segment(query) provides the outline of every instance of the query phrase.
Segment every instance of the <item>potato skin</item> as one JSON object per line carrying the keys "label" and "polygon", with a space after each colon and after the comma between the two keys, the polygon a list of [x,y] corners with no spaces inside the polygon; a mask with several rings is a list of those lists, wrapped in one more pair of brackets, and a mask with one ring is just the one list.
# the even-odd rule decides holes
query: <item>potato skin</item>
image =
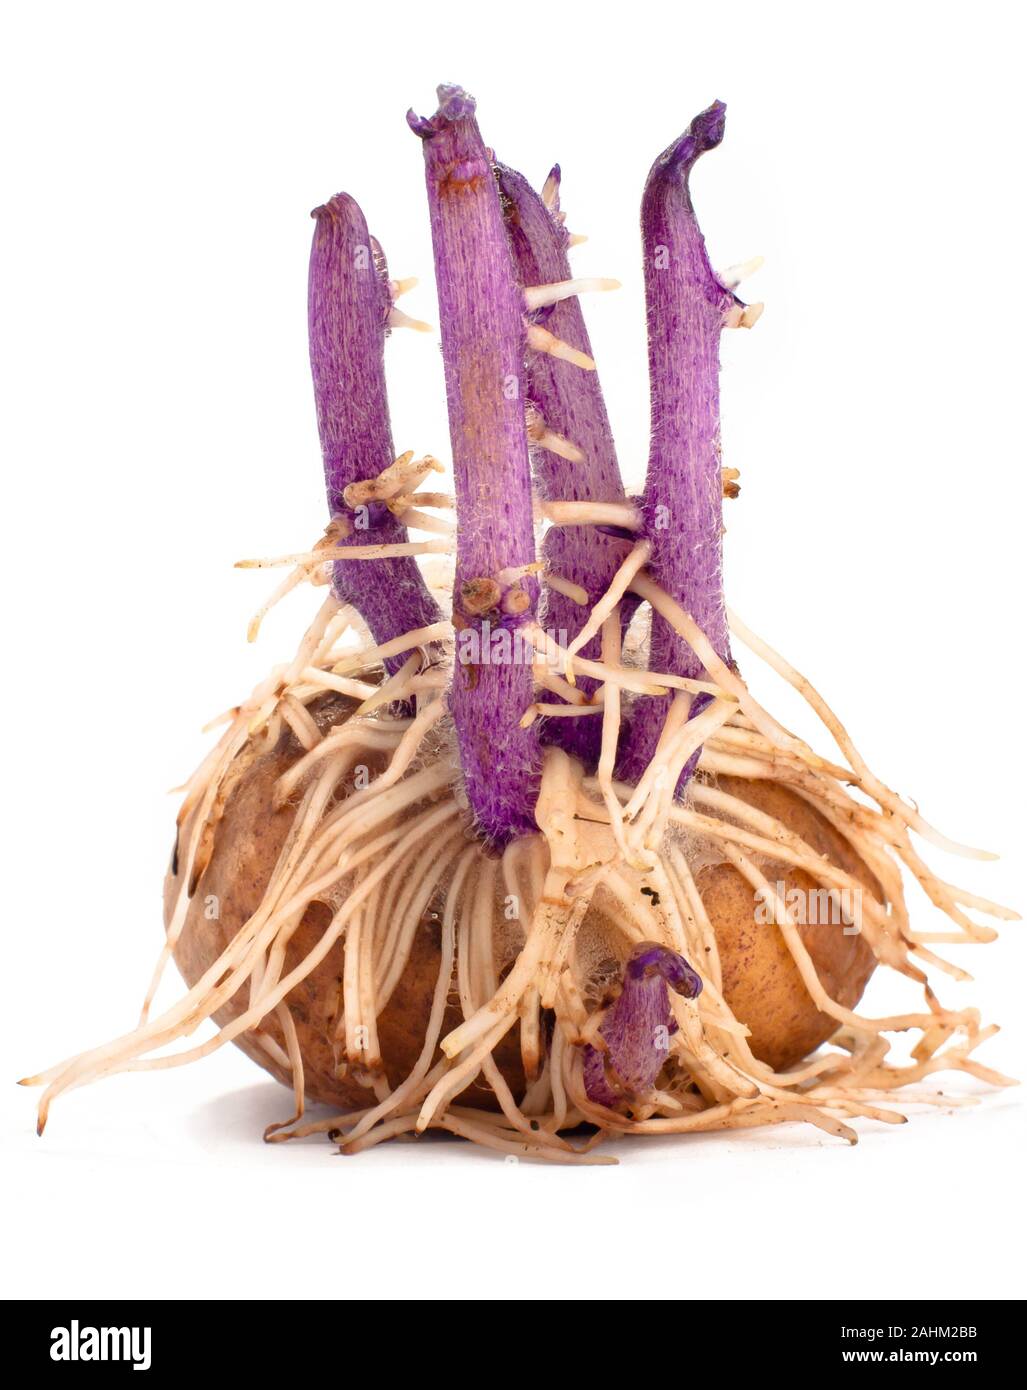
{"label": "potato skin", "polygon": [[[721,864],[702,870],[695,878],[715,931],[722,966],[724,995],[735,1016],[750,1028],[749,1044],[754,1055],[778,1071],[789,1068],[813,1051],[837,1029],[837,1023],[813,1004],[778,928],[756,921],[756,893],[733,865]],[[781,821],[819,853],[860,881],[869,893],[881,898],[881,887],[848,842],[808,802],[778,784],[721,776],[716,786]],[[807,924],[797,930],[811,957],[827,993],[846,1008],[853,1008],[860,998],[877,961],[861,934],[846,935],[839,924]],[[766,876],[805,893],[819,886],[804,871],[782,868]]]}
{"label": "potato skin", "polygon": [[[296,739],[286,731],[273,751],[259,756],[243,774],[229,796],[215,834],[213,853],[198,881],[174,955],[179,971],[190,987],[200,978],[258,907],[293,818],[292,806],[273,810],[273,784],[303,753]],[[346,1110],[376,1104],[374,1092],[351,1077],[336,1075],[333,1033],[341,989],[344,949],[341,940],[317,967],[287,995],[303,1057],[307,1098]],[[397,1086],[415,1064],[423,1045],[439,966],[441,926],[428,915],[417,932],[408,965],[390,1001],[378,1019],[379,1041],[389,1083]],[[312,903],[287,948],[286,973],[310,951],[331,918],[327,905]],[[517,1091],[525,1086],[519,1048],[519,1030],[515,1025],[495,1053],[507,1082]],[[292,1078],[247,1031],[235,1041],[247,1055],[290,1088]],[[322,729],[342,721],[352,704],[341,697],[329,697],[310,708]],[[499,1108],[492,1091],[479,1080],[462,1095],[461,1104],[488,1109]],[[221,1027],[238,1017],[246,1005],[245,987],[214,1016]],[[164,883],[165,921],[169,920],[180,880],[170,870]],[[284,1048],[285,1039],[273,1013],[264,1019],[260,1027]],[[452,1005],[447,1011],[442,1032],[457,1027],[463,1016]],[[206,916],[206,903],[216,897],[219,916],[212,920]]]}
{"label": "potato skin", "polygon": [[[293,818],[293,807],[273,809],[273,784],[303,752],[290,732],[284,732],[274,750],[258,754],[233,785],[214,833],[209,860],[198,878],[173,958],[189,987],[196,982],[257,909]],[[749,1026],[754,1054],[778,1070],[794,1064],[831,1035],[837,1025],[813,1006],[777,929],[756,924],[754,892],[731,865],[721,864],[701,870],[696,878],[719,942],[725,996],[735,1015]],[[288,997],[303,1055],[307,1098],[345,1110],[374,1104],[374,1093],[350,1076],[336,1074],[333,1028],[338,1013],[344,950],[341,941]],[[390,1085],[397,1085],[414,1065],[423,1044],[439,963],[440,927],[428,913],[416,934],[407,969],[377,1023],[382,1056]],[[778,818],[875,892],[880,889],[842,836],[800,798],[774,785],[721,777],[719,787]],[[874,957],[861,937],[844,935],[839,926],[799,928],[827,990],[849,1008],[856,1003],[874,966]],[[287,949],[287,972],[308,953],[330,920],[327,905],[311,904]],[[524,1087],[516,1025],[497,1048],[496,1062],[515,1095]],[[252,1030],[236,1039],[236,1045],[283,1084],[292,1085],[288,1073],[262,1048]],[[344,720],[352,703],[331,695],[310,708],[322,729]],[[463,1094],[460,1103],[487,1109],[498,1108],[492,1090],[480,1079]],[[222,1027],[241,1015],[247,996],[245,987],[214,1016]],[[165,920],[169,919],[180,883],[174,859],[165,882]],[[783,868],[772,876],[802,890],[816,886],[805,874]],[[284,1037],[273,1013],[263,1020],[260,1028],[284,1048]],[[460,1023],[459,1010],[449,1006],[443,1032]],[[217,916],[207,916],[215,900]]]}

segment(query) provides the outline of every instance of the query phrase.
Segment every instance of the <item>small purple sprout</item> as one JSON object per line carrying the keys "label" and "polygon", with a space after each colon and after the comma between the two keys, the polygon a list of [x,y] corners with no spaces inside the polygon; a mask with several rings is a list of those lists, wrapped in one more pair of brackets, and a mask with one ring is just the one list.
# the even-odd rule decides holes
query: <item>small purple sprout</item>
{"label": "small purple sprout", "polygon": [[702,990],[702,979],[681,955],[658,943],[642,942],[633,949],[623,969],[621,992],[608,1011],[598,1033],[607,1046],[605,1051],[589,1045],[584,1052],[584,1078],[587,1095],[596,1103],[614,1110],[651,1090],[669,1053],[669,1040],[677,1028],[668,993],[668,987],[687,999],[695,999]]}

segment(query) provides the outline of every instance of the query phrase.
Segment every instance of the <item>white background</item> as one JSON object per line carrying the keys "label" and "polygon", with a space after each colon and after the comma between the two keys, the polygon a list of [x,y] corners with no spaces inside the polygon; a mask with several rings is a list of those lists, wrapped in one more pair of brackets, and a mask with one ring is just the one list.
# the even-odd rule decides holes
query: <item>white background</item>
{"label": "white background", "polygon": [[[637,204],[649,162],[715,96],[729,103],[727,139],[696,171],[693,189],[715,265],[766,255],[746,293],[768,304],[755,332],[724,335],[724,460],[742,470],[743,497],[728,509],[728,598],[747,621],[810,673],[850,726],[874,767],[951,834],[998,849],[1002,862],[943,866],[976,890],[1023,907],[1023,114],[1020,17],[1015,6],[738,4],[199,5],[44,4],[7,9],[1,37],[4,625],[4,1110],[5,1290],[9,1295],[576,1298],[1021,1296],[1023,1118],[1017,1090],[988,1095],[976,1109],[919,1114],[902,1130],[863,1124],[857,1149],[800,1128],[619,1145],[619,1168],[551,1170],[432,1140],[342,1160],[328,1144],[265,1148],[261,1127],[287,1113],[289,1097],[231,1048],[193,1069],[109,1082],[61,1101],[42,1141],[33,1136],[33,1097],[13,1079],[132,1024],[160,937],[160,890],[175,810],[167,796],[208,746],[198,729],[292,650],[313,600],[296,594],[248,649],[244,627],[270,580],[230,568],[238,557],[304,548],[324,523],[305,334],[309,210],[341,187],[358,196],[398,275],[421,274],[409,312],[435,318],[420,147],[403,122],[407,106],[432,112],[436,82],[456,79],[478,95],[481,127],[501,157],[540,181],[559,158],[570,227],[591,237],[575,255],[578,273],[619,276],[625,288],[586,307],[625,472],[640,481],[648,436]],[[940,989],[1006,1026],[981,1059],[1026,1076],[1023,926],[1010,926],[997,946],[956,948],[978,983]],[[436,340],[403,333],[388,348],[396,445],[449,456]],[[758,693],[796,724],[802,713],[751,661],[745,668]],[[867,1007],[911,996],[881,979]]]}

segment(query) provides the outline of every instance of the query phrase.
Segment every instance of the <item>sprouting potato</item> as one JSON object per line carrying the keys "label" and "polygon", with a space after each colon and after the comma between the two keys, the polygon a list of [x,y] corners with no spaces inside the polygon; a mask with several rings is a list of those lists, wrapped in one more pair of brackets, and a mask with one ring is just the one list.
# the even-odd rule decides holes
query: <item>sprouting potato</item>
{"label": "sprouting potato", "polygon": [[[284,730],[273,750],[256,755],[231,791],[213,836],[210,860],[197,882],[174,956],[186,983],[193,986],[258,908],[293,819],[293,805],[275,806],[275,782],[303,753],[293,734]],[[801,1060],[834,1032],[838,1024],[815,1007],[774,924],[761,920],[753,890],[729,863],[700,868],[697,880],[714,928],[726,1002],[750,1030],[754,1056],[781,1071]],[[343,1109],[367,1105],[370,1091],[347,1067],[338,1038],[342,1001],[342,943],[286,997],[300,1043],[307,1097]],[[420,917],[410,956],[396,992],[377,1020],[384,1073],[394,1087],[410,1072],[422,1048],[441,957],[438,898]],[[848,844],[818,813],[784,788],[725,777],[720,788],[771,814],[878,895],[881,890]],[[820,976],[840,1003],[854,1007],[877,961],[860,934],[847,934],[838,920],[799,928]],[[238,1046],[285,1085],[293,1084],[289,1069],[279,1058],[286,1044],[279,1020],[272,1014],[234,1040]],[[305,911],[288,953],[287,964],[301,961],[332,917],[329,906],[316,901]],[[512,1092],[524,1088],[524,1074],[515,1029],[496,1050],[496,1061]],[[816,893],[811,877],[780,865],[774,875],[787,892]],[[488,1085],[475,1085],[463,1099],[468,1106],[497,1109],[497,1100]],[[345,717],[345,701],[330,697],[317,713],[326,731],[331,718]],[[246,999],[240,992],[213,1017],[222,1026],[239,1016]],[[169,871],[165,896],[169,920],[180,886],[177,875]],[[496,947],[501,954],[509,925],[498,912]],[[443,1028],[455,1027],[461,1015],[451,1001]]]}
{"label": "sprouting potato", "polygon": [[[309,282],[309,351],[331,522],[312,549],[242,566],[291,568],[249,627],[299,583],[331,587],[296,651],[229,714],[219,742],[187,784],[165,896],[165,941],[135,1030],[40,1074],[39,1130],[62,1091],[118,1072],[179,1066],[232,1042],[294,1091],[294,1114],[267,1134],[276,1141],[327,1131],[350,1154],[398,1136],[442,1129],[503,1153],[575,1164],[615,1161],[593,1151],[602,1139],[804,1122],[855,1143],[854,1119],[895,1124],[899,1088],[945,1070],[1005,1085],[974,1053],[994,1032],[973,1007],[947,1007],[927,971],[966,978],[911,921],[902,878],[907,871],[949,920],[944,940],[984,942],[997,934],[974,913],[1006,920],[1017,914],[942,880],[922,861],[913,836],[966,858],[990,857],[946,839],[875,774],[817,689],[728,610],[723,583],[723,500],[739,497],[739,470],[721,461],[719,359],[721,331],[755,326],[763,310],[735,293],[759,260],[717,274],[708,256],[688,184],[695,161],[722,142],[726,108],[715,101],[653,162],[641,214],[652,428],[644,489],[625,490],[579,299],[618,282],[572,275],[558,165],[538,192],[484,143],[468,93],[443,85],[433,117],[407,116],[423,147],[450,426],[454,492],[431,491],[440,462],[394,449],[385,385],[384,346],[391,329],[428,327],[394,306],[415,282],[393,278],[354,198],[341,192],[316,209]],[[827,757],[782,725],[745,684],[738,657],[743,646],[798,692],[837,746]],[[884,1017],[861,1002],[878,964],[902,975],[924,1003]],[[172,955],[189,985],[185,996],[155,1013],[156,988]],[[428,584],[428,564],[442,555],[446,580]],[[908,1057],[891,1057],[892,1035],[909,1042]],[[330,1106],[329,1115],[305,1116],[308,1099]]]}

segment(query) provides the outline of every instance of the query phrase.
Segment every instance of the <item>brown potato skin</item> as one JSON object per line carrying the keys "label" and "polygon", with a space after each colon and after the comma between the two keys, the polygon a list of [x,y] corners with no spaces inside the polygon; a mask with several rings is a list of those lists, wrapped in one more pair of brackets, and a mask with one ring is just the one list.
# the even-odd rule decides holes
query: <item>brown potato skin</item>
{"label": "brown potato skin", "polygon": [[[257,909],[293,819],[293,806],[273,810],[273,785],[303,752],[293,736],[286,732],[273,752],[260,756],[244,774],[229,797],[214,837],[214,851],[197,884],[173,958],[188,986],[192,987]],[[341,940],[315,969],[288,996],[303,1057],[307,1098],[346,1110],[376,1104],[374,1092],[351,1077],[336,1075],[333,1033],[341,986],[344,948]],[[423,1045],[439,966],[440,926],[427,915],[416,936],[407,969],[378,1021],[379,1041],[389,1083],[398,1085],[414,1065]],[[315,903],[308,908],[286,952],[286,973],[313,948],[331,917],[326,905]],[[502,1072],[515,1092],[523,1090],[524,1078],[520,1060],[519,1029],[515,1026],[495,1051]],[[284,1084],[292,1086],[291,1076],[247,1032],[236,1039],[236,1045]],[[462,1093],[461,1104],[493,1110],[499,1107],[491,1090],[479,1081]],[[347,702],[332,698],[311,709],[322,728],[342,720]],[[248,993],[244,988],[213,1016],[221,1027],[233,1021],[244,1010]],[[164,889],[165,921],[170,917],[178,887],[178,874],[169,870]],[[260,1027],[284,1048],[286,1040],[274,1014],[264,1018]],[[448,1007],[442,1033],[458,1026],[463,1015],[452,1006]],[[218,901],[219,918],[208,920],[205,906],[213,895]]]}
{"label": "brown potato skin", "polygon": [[[755,1056],[779,1072],[793,1066],[830,1037],[839,1024],[814,1006],[778,928],[756,922],[756,893],[733,865],[719,864],[700,871],[695,878],[715,931],[722,968],[724,996],[735,1017],[750,1027],[749,1044]],[[781,821],[819,853],[860,881],[868,892],[881,899],[881,887],[848,842],[812,806],[779,784],[720,776],[717,787]],[[809,924],[798,926],[799,935],[808,950],[827,993],[845,1008],[853,1008],[860,998],[877,961],[861,934],[846,935],[840,925]],[[781,866],[781,870],[764,875],[806,892],[818,885],[803,871]]]}
{"label": "brown potato skin", "polygon": [[[287,731],[273,751],[258,755],[232,788],[214,834],[211,856],[197,882],[173,958],[188,985],[193,986],[256,910],[293,819],[293,807],[273,809],[273,784],[303,751]],[[718,939],[725,996],[736,1017],[748,1024],[754,1054],[778,1070],[793,1065],[830,1036],[837,1024],[814,1007],[779,933],[773,926],[756,924],[754,892],[731,865],[721,864],[701,870],[696,878]],[[336,1074],[333,1028],[338,1011],[344,948],[340,941],[288,998],[302,1051],[307,1098],[345,1110],[374,1104],[374,1093],[351,1076]],[[440,943],[438,922],[427,914],[417,933],[407,970],[377,1023],[382,1055],[389,1084],[397,1085],[414,1065],[422,1047],[438,970]],[[875,892],[880,890],[847,842],[806,803],[780,786],[721,777],[719,787],[778,818]],[[838,926],[799,928],[828,992],[849,1008],[858,1001],[874,965],[874,957],[861,936],[845,936]],[[287,972],[309,952],[329,920],[329,908],[316,902],[307,911],[287,950]],[[516,1025],[497,1048],[496,1061],[515,1095],[524,1089]],[[292,1086],[288,1073],[262,1048],[251,1031],[237,1038],[236,1045],[284,1084]],[[350,705],[340,697],[328,697],[313,712],[323,728],[341,721]],[[492,1090],[480,1080],[463,1093],[460,1103],[487,1109],[498,1108]],[[245,988],[214,1015],[222,1027],[241,1015],[247,996]],[[771,876],[804,889],[816,886],[805,874],[782,867]],[[165,883],[165,919],[170,916],[179,882],[174,860]],[[274,1014],[264,1018],[260,1027],[284,1048],[285,1040]],[[460,1023],[459,1010],[449,1006],[443,1032]],[[206,915],[212,898],[217,900],[217,918]]]}

